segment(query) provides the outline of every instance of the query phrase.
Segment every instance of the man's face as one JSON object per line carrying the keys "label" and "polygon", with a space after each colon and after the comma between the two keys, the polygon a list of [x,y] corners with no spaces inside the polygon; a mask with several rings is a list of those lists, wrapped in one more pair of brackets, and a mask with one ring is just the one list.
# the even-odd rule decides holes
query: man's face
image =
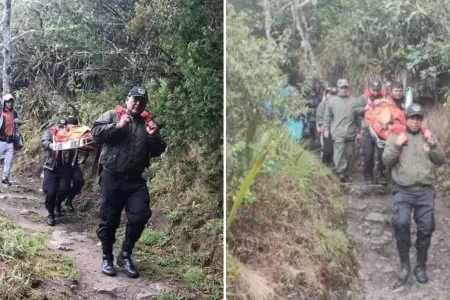
{"label": "man's face", "polygon": [[144,110],[147,104],[146,98],[140,97],[129,96],[126,101],[126,107],[128,112],[133,115],[140,115]]}
{"label": "man's face", "polygon": [[326,95],[326,99],[329,101],[330,100],[334,97],[334,95],[330,93],[327,93]]}
{"label": "man's face", "polygon": [[346,86],[342,87],[340,87],[339,90],[339,96],[348,96],[349,94],[349,88]]}
{"label": "man's face", "polygon": [[371,95],[375,97],[377,97],[381,95],[381,89],[379,88],[371,88],[370,91]]}
{"label": "man's face", "polygon": [[412,132],[415,133],[419,131],[421,127],[423,119],[421,116],[412,116],[407,118],[406,123],[407,128]]}
{"label": "man's face", "polygon": [[10,100],[9,101],[5,101],[5,105],[7,109],[8,108],[10,110],[12,110],[14,105],[14,101]]}
{"label": "man's face", "polygon": [[401,88],[393,88],[391,92],[392,98],[395,100],[399,100],[403,98],[403,89]]}

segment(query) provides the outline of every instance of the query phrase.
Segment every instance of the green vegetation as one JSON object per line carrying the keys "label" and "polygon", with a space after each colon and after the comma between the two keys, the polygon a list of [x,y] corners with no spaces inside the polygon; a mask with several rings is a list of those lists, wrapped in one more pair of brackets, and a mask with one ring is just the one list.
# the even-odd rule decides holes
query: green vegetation
{"label": "green vegetation", "polygon": [[[123,103],[131,85],[142,85],[150,91],[149,108],[156,121],[165,124],[161,132],[168,143],[168,149],[162,157],[152,160],[149,182],[152,209],[162,211],[161,221],[170,227],[144,235],[139,252],[153,265],[147,270],[152,279],[155,272],[169,280],[181,280],[197,291],[205,290],[206,299],[222,299],[221,289],[223,269],[222,248],[223,233],[219,228],[223,218],[223,165],[222,161],[223,127],[223,7],[222,3],[199,0],[165,1],[132,0],[95,1],[79,0],[70,2],[50,1],[19,1],[13,3],[12,14],[11,89],[17,100],[19,110],[26,123],[21,129],[27,144],[17,157],[16,170],[38,175],[42,163],[40,136],[57,116],[76,113],[83,124],[90,125],[103,112]],[[95,206],[84,201],[77,208],[83,210],[83,224],[95,231]],[[90,168],[86,168],[86,198],[97,198],[97,177],[90,174]],[[175,266],[173,262],[181,260],[186,267]],[[204,258],[207,252],[214,254]]]}
{"label": "green vegetation", "polygon": [[[330,171],[320,163],[314,154],[304,149],[301,144],[294,143],[279,123],[277,114],[274,118],[263,119],[261,109],[265,100],[271,100],[275,108],[284,106],[295,107],[292,117],[305,112],[303,96],[281,99],[279,84],[284,76],[279,66],[285,65],[293,37],[289,31],[279,30],[277,36],[270,39],[259,36],[253,26],[257,13],[241,10],[237,12],[230,4],[227,15],[227,124],[232,124],[227,129],[227,205],[228,209],[227,238],[227,299],[286,299],[290,297],[314,299],[333,298],[344,299],[349,286],[356,275],[357,268],[355,243],[346,232],[347,203],[338,183]],[[315,83],[311,78],[305,78],[305,91]]]}
{"label": "green vegetation", "polygon": [[74,279],[76,275],[76,271],[74,263],[71,259],[64,255],[51,250],[46,245],[48,239],[47,235],[30,233],[13,225],[12,221],[0,216],[0,298],[7,300],[28,298],[31,299],[44,299],[45,296],[51,299],[57,299],[57,295],[47,294],[36,289],[42,281],[47,280],[66,278],[67,279]]}

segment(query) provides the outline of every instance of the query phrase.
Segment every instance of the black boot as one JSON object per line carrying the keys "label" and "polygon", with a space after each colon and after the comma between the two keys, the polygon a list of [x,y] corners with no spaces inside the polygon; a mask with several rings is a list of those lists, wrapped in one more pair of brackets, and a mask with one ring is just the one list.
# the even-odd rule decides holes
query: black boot
{"label": "black boot", "polygon": [[426,271],[427,252],[427,248],[420,248],[418,249],[417,250],[417,263],[414,272],[417,281],[422,284],[428,282],[428,277]]}
{"label": "black boot", "polygon": [[410,270],[410,260],[409,251],[407,252],[403,252],[399,253],[400,259],[400,268],[398,273],[398,277],[402,284],[406,283],[408,281]]}
{"label": "black boot", "polygon": [[72,203],[73,199],[73,197],[72,196],[68,196],[66,200],[65,201],[65,205],[68,211],[70,212],[74,212],[75,210]]}
{"label": "black boot", "polygon": [[55,216],[53,214],[49,214],[46,218],[46,221],[47,225],[51,226],[55,226],[56,225]]}
{"label": "black boot", "polygon": [[102,258],[102,265],[101,269],[102,273],[108,276],[116,276],[116,272],[114,268],[113,260],[114,260],[112,255],[103,255]]}
{"label": "black boot", "polygon": [[13,184],[7,179],[3,179],[2,182],[4,185],[10,186]]}
{"label": "black boot", "polygon": [[55,208],[55,216],[60,217],[64,215],[64,211],[61,206],[61,204],[58,204]]}
{"label": "black boot", "polygon": [[118,256],[117,261],[117,265],[123,268],[125,273],[131,278],[135,278],[139,277],[139,273],[132,262],[130,254],[126,252],[123,252]]}

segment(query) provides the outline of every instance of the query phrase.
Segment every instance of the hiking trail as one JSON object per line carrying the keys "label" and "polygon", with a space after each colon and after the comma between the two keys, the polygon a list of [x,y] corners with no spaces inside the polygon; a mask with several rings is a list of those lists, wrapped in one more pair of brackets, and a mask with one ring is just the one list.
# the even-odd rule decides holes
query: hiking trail
{"label": "hiking trail", "polygon": [[[64,291],[69,295],[67,299],[88,299],[92,300],[123,299],[146,300],[155,299],[160,293],[171,291],[178,291],[177,287],[161,282],[156,282],[146,276],[142,276],[136,279],[128,278],[116,265],[117,277],[109,277],[102,274],[100,270],[101,260],[101,247],[97,240],[90,235],[86,229],[86,224],[63,218],[57,218],[58,224],[54,227],[49,227],[44,222],[44,218],[47,214],[44,204],[44,197],[40,190],[40,181],[32,179],[16,179],[11,187],[0,186],[0,213],[9,218],[18,226],[30,232],[50,232],[49,246],[56,251],[62,252],[72,258],[76,267],[77,275],[75,280],[65,280],[71,282],[62,282],[57,286],[46,287],[44,282],[44,289]],[[192,295],[184,295],[184,299],[197,299]],[[115,248],[115,254],[120,246],[117,242]],[[139,269],[139,260],[134,261]]]}
{"label": "hiking trail", "polygon": [[356,291],[350,292],[355,295],[354,299],[375,300],[444,300],[449,298],[450,292],[450,275],[448,271],[450,264],[450,208],[446,200],[441,198],[439,192],[437,194],[435,211],[436,229],[433,235],[430,248],[428,254],[427,271],[429,278],[429,282],[425,284],[420,284],[416,281],[413,271],[416,261],[415,252],[416,228],[412,218],[411,223],[411,272],[407,285],[400,286],[396,279],[399,262],[391,220],[392,216],[392,200],[389,187],[373,186],[365,186],[362,181],[356,181],[345,187],[349,203],[348,232],[354,236],[358,247],[358,259],[360,266],[358,285]]}

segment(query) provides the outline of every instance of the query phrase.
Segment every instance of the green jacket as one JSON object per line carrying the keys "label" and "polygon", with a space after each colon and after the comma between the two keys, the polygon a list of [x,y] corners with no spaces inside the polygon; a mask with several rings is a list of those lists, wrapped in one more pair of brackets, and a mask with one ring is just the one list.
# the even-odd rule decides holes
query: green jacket
{"label": "green jacket", "polygon": [[316,121],[317,127],[319,127],[323,125],[324,120],[324,116],[326,108],[328,101],[329,100],[325,100],[327,99],[321,101],[317,108],[316,115]]}
{"label": "green jacket", "polygon": [[361,120],[361,115],[358,111],[359,104],[358,99],[350,96],[349,97],[345,97],[335,96],[326,106],[324,118],[324,126],[330,128],[330,132],[334,140],[339,139],[349,140],[354,139],[360,126]]}
{"label": "green jacket", "polygon": [[407,142],[402,146],[398,146],[396,143],[398,135],[393,133],[387,140],[383,154],[383,161],[387,169],[390,169],[393,181],[403,187],[410,187],[424,185],[431,185],[435,183],[435,167],[444,164],[445,155],[440,145],[436,143],[434,146],[430,146],[422,134],[420,133],[415,134],[407,133]]}

